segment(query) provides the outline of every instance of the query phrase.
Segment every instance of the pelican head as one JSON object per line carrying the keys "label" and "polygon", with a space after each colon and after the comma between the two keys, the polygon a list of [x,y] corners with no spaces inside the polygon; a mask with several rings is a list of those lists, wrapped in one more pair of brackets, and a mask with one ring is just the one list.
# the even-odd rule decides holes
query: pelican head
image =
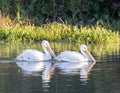
{"label": "pelican head", "polygon": [[87,46],[85,45],[80,45],[80,50],[83,55],[86,55],[86,53],[91,60],[92,61],[96,61],[87,48]]}
{"label": "pelican head", "polygon": [[46,54],[50,54],[52,57],[56,57],[55,53],[53,51],[50,46],[48,41],[47,40],[43,40],[42,43],[42,47],[44,51]]}

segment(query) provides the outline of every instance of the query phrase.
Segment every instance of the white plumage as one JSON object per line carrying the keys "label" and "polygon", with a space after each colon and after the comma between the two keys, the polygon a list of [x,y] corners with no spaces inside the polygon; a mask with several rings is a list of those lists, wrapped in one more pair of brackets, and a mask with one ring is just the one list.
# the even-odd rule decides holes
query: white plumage
{"label": "white plumage", "polygon": [[89,60],[94,61],[95,61],[95,60],[88,50],[86,45],[81,45],[80,48],[81,53],[73,51],[65,51],[60,53],[55,59],[59,61],[65,61],[74,62],[87,61],[91,61]]}
{"label": "white plumage", "polygon": [[19,61],[40,61],[51,60],[53,55],[54,58],[55,56],[55,55],[53,51],[50,47],[48,41],[44,40],[42,42],[42,46],[44,53],[37,50],[29,49],[24,50],[21,54],[16,57],[16,60]]}

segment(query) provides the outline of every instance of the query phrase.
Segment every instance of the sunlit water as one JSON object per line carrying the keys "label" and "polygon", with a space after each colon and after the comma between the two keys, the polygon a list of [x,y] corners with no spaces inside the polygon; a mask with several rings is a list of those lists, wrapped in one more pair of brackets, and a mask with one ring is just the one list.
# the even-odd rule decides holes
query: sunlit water
{"label": "sunlit water", "polygon": [[[120,93],[120,44],[99,45],[87,45],[89,49],[97,61],[96,63],[91,62],[83,67],[81,67],[81,63],[77,62],[73,63],[63,62],[47,61],[49,62],[31,62],[33,63],[25,62],[21,62],[19,63],[15,61],[15,57],[19,54],[20,54],[23,49],[29,48],[36,49],[42,51],[41,46],[41,44],[7,44],[2,43],[0,46],[0,93]],[[50,43],[50,44],[52,48],[55,52],[57,54],[65,50],[70,50],[79,51],[79,44],[54,43]],[[35,65],[36,66],[40,67],[38,72],[31,72],[27,70],[32,69],[34,69]]]}

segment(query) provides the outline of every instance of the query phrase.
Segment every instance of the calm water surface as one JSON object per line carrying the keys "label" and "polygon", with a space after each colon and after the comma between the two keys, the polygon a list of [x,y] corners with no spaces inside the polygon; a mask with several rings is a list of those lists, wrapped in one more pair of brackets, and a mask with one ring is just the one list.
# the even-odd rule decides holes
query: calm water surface
{"label": "calm water surface", "polygon": [[[37,49],[38,50],[42,51],[41,46],[41,44],[15,44],[1,43],[0,48],[0,93],[120,93],[120,44],[98,45],[87,45],[89,49],[97,61],[96,63],[91,62],[83,67],[81,67],[81,63],[77,62],[73,63],[61,62],[50,62],[52,61],[46,62],[34,62],[30,63],[26,62],[18,63],[14,60],[17,55],[21,53],[21,51],[27,48]],[[79,44],[54,43],[50,43],[51,47],[55,52],[57,54],[65,50],[70,50],[79,51]],[[33,69],[35,65],[40,67],[39,71],[36,72],[24,71],[24,69]]]}

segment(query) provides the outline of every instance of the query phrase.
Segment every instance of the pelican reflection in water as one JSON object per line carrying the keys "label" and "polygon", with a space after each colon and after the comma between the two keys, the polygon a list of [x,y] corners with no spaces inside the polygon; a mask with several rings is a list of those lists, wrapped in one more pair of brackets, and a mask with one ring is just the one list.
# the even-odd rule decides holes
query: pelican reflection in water
{"label": "pelican reflection in water", "polygon": [[88,61],[95,61],[95,59],[94,58],[88,50],[86,45],[80,45],[80,49],[81,53],[73,51],[67,51],[61,52],[56,58],[55,56],[55,60],[62,61],[75,62]]}
{"label": "pelican reflection in water", "polygon": [[[41,83],[44,89],[44,90],[48,90],[49,86],[50,86],[49,83],[54,73],[55,68],[53,63],[55,63],[51,61],[47,61],[41,62],[43,61],[40,62],[36,61],[38,62],[33,61],[35,62],[22,61],[21,62],[17,62],[17,64],[20,69],[20,70],[17,71],[22,72],[23,75],[28,77],[29,75],[29,77],[32,76],[36,77],[36,76],[41,79],[38,80],[41,80],[42,78],[42,82]],[[31,89],[31,84],[30,87]]]}
{"label": "pelican reflection in water", "polygon": [[43,61],[40,62],[36,61],[38,62],[33,61],[35,62],[22,61],[20,62],[16,62],[17,66],[19,67],[21,72],[25,74],[23,75],[30,75],[37,76],[35,75],[39,76],[38,75],[42,77],[42,82],[49,82],[53,73],[54,73],[54,69],[55,69],[54,65],[52,61],[48,61],[42,62]]}
{"label": "pelican reflection in water", "polygon": [[42,45],[43,51],[46,53],[43,53],[37,50],[29,49],[24,50],[21,54],[16,57],[16,60],[19,61],[40,61],[51,60],[53,56],[54,58],[56,56],[53,51],[50,47],[49,42],[45,40],[42,41]]}
{"label": "pelican reflection in water", "polygon": [[59,61],[55,63],[56,67],[59,69],[59,73],[65,75],[72,75],[70,76],[75,75],[80,75],[80,80],[83,81],[87,81],[89,72],[90,72],[94,65],[95,65],[96,61],[92,62],[63,62],[65,61],[61,62]]}

